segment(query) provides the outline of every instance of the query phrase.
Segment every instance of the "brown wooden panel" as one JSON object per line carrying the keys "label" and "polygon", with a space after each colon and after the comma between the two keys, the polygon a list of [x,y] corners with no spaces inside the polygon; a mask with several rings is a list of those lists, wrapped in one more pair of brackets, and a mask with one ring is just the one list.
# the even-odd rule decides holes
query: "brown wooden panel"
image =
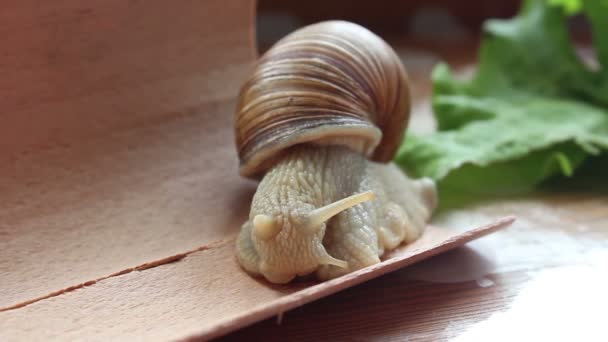
{"label": "brown wooden panel", "polygon": [[224,237],[237,229],[248,208],[245,198],[251,195],[254,186],[238,177],[232,134],[233,99],[254,57],[253,34],[253,2],[241,0],[202,1],[30,1],[6,2],[0,14],[0,37],[4,45],[0,58],[0,277],[0,307],[8,307],[147,262],[183,252]]}

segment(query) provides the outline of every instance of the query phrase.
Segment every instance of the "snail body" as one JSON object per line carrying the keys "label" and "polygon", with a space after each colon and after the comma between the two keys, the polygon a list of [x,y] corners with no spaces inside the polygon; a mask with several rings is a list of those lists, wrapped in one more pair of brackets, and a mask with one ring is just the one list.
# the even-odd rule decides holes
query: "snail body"
{"label": "snail body", "polygon": [[305,27],[283,38],[262,57],[252,75],[241,89],[236,121],[236,142],[241,163],[239,172],[244,176],[261,180],[252,201],[249,219],[245,222],[237,239],[237,258],[244,269],[255,275],[262,275],[272,283],[286,283],[296,277],[314,273],[321,279],[329,279],[379,262],[384,252],[420,236],[436,205],[435,184],[427,179],[411,180],[390,161],[402,140],[409,117],[409,91],[406,73],[394,51],[381,39],[361,26],[343,21],[329,21]]}

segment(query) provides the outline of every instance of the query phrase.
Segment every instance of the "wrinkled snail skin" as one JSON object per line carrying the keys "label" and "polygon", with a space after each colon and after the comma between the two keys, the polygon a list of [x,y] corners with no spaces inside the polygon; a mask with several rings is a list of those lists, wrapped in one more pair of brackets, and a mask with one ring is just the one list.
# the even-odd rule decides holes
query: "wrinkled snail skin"
{"label": "wrinkled snail skin", "polygon": [[[428,179],[410,180],[393,164],[382,164],[371,162],[356,152],[342,146],[296,146],[273,168],[266,174],[253,198],[249,220],[244,224],[237,242],[237,255],[241,265],[252,274],[260,274],[270,281],[276,283],[287,283],[295,277],[315,272],[319,279],[329,279],[379,262],[383,253],[396,247],[403,242],[411,242],[420,236],[436,204],[435,184]],[[325,222],[313,227],[307,227],[307,216],[316,209],[324,207],[355,194],[361,194],[369,191],[374,194],[373,198],[340,212]],[[271,217],[276,233],[272,236],[259,237],[255,232],[254,219],[262,215]]]}
{"label": "wrinkled snail skin", "polygon": [[239,154],[241,175],[261,181],[252,200],[249,218],[243,225],[236,243],[237,258],[242,267],[251,274],[264,276],[271,283],[287,283],[296,277],[314,273],[321,280],[330,279],[379,262],[383,254],[404,242],[409,243],[420,236],[437,204],[435,185],[430,179],[411,180],[391,161],[402,140],[408,123],[410,106],[409,87],[406,73],[394,51],[381,39],[361,26],[343,21],[329,21],[305,27],[283,38],[261,58],[251,76],[241,88],[235,123],[236,146]]}

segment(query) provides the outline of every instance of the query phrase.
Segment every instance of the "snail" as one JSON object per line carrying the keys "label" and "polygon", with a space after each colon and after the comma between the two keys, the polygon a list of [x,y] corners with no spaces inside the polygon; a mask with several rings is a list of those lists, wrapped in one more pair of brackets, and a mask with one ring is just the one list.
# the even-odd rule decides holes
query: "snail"
{"label": "snail", "polygon": [[239,264],[250,274],[262,276],[272,283],[287,283],[299,276],[314,274],[321,280],[327,280],[379,262],[383,254],[405,242],[410,243],[421,235],[437,204],[435,184],[429,179],[412,180],[391,161],[405,134],[409,119],[410,93],[406,71],[396,54],[386,42],[364,27],[346,21],[325,21],[298,29],[277,42],[261,57],[250,76],[240,89],[235,118],[235,138],[240,162],[239,171],[242,176],[261,181],[252,200],[249,218],[243,225],[236,241],[236,253]]}

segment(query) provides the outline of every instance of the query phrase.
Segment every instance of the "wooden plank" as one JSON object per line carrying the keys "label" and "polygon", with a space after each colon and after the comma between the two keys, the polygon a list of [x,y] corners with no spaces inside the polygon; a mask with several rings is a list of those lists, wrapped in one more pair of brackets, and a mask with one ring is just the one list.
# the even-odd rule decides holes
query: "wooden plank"
{"label": "wooden plank", "polygon": [[50,3],[30,0],[12,2],[3,6],[0,34],[5,48],[0,60],[0,197],[0,308],[10,307],[79,284],[112,274],[139,264],[177,254],[220,239],[237,230],[248,208],[244,198],[250,197],[254,186],[239,177],[232,137],[233,99],[254,58],[253,35],[253,2],[240,0],[185,1],[101,1],[94,4],[73,0]]}
{"label": "wooden plank", "polygon": [[166,118],[191,109],[205,102],[234,97],[243,76],[243,65],[254,59],[253,34],[253,0],[208,1],[182,0],[170,4],[163,0],[141,1],[108,0],[92,4],[74,0],[48,2],[35,0],[5,2],[0,17],[3,24],[0,30],[4,51],[0,58],[0,109],[0,153],[3,157],[38,147],[72,143],[75,138],[84,139],[110,131],[128,128],[156,119]]}
{"label": "wooden plank", "polygon": [[116,276],[13,310],[0,313],[0,336],[4,340],[36,340],[44,338],[67,340],[82,340],[86,339],[113,340],[119,339],[170,340],[187,337],[205,340],[216,337],[241,327],[278,314],[345,289],[458,246],[507,226],[512,222],[513,218],[506,218],[487,225],[459,232],[431,227],[419,240],[394,252],[389,258],[381,263],[323,283],[302,282],[283,286],[275,286],[251,277],[241,270],[234,257],[234,240],[230,239],[201,250],[192,252],[178,262]]}

